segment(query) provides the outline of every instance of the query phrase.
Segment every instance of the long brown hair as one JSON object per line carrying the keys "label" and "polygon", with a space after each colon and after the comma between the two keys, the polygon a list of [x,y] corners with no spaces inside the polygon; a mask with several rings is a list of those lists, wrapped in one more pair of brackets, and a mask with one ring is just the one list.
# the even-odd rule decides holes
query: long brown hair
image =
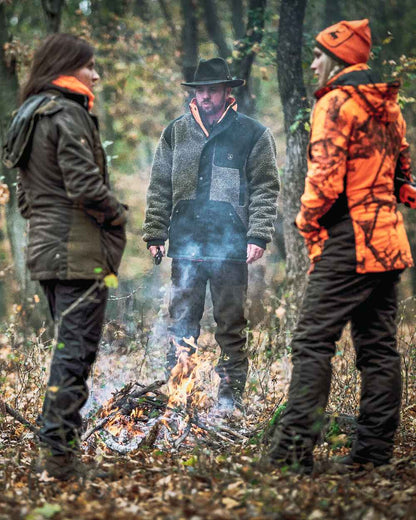
{"label": "long brown hair", "polygon": [[30,96],[38,93],[60,75],[68,75],[87,64],[89,60],[93,57],[94,51],[93,47],[83,39],[73,35],[62,33],[57,33],[47,37],[35,53],[28,80],[21,90],[21,103]]}

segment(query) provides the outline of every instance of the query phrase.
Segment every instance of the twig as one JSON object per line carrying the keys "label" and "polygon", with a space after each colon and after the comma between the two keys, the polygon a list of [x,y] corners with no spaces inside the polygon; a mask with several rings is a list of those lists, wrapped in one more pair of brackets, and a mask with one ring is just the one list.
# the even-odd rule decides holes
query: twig
{"label": "twig", "polygon": [[198,418],[191,418],[191,422],[196,426],[206,431],[210,434],[216,436],[222,440],[228,443],[232,442],[234,445],[234,441],[233,441],[227,437],[226,437],[220,433],[217,429],[213,429],[200,422]]}
{"label": "twig", "polygon": [[[92,434],[101,429],[114,417],[119,413],[123,413],[125,415],[129,415],[129,413],[137,407],[139,403],[136,400],[150,392],[158,393],[156,394],[163,396],[165,395],[157,391],[166,381],[158,380],[147,386],[130,393],[125,393],[112,403],[112,407],[116,407],[117,409],[110,413],[105,417],[98,421],[96,425],[87,430],[82,437],[82,441],[85,442]],[[122,404],[123,400],[127,401]],[[100,409],[101,412],[102,407]]]}
{"label": "twig", "polygon": [[245,441],[246,441],[250,438],[246,436],[227,427],[223,426],[215,428],[219,430],[234,436],[239,439]]}
{"label": "twig", "polygon": [[143,387],[139,390],[137,390],[128,395],[128,397],[135,398],[139,397],[146,394],[150,392],[156,393],[160,395],[166,395],[156,391],[160,388],[160,387],[167,383],[166,382],[165,380],[156,380],[151,384],[145,387]]}
{"label": "twig", "polygon": [[40,434],[40,430],[13,408],[6,403],[2,400],[0,398],[0,412],[4,411],[10,415],[14,418],[19,422],[25,426],[31,431],[35,434],[38,435]]}
{"label": "twig", "polygon": [[81,303],[97,289],[105,285],[104,284],[103,280],[96,280],[81,296],[60,314],[59,319],[55,320],[54,333],[55,339],[57,342],[58,338],[59,327],[61,326],[63,318],[78,307]]}
{"label": "twig", "polygon": [[117,441],[112,434],[104,430],[100,435],[104,442],[106,446],[112,450],[117,452],[121,454],[126,454],[138,448],[141,444],[143,438],[134,438],[127,444],[122,444]]}
{"label": "twig", "polygon": [[175,440],[173,444],[175,449],[178,449],[179,447],[182,443],[188,436],[191,430],[193,424],[191,418],[190,418],[186,427],[182,435]]}
{"label": "twig", "polygon": [[40,439],[44,443],[56,449],[63,450],[67,452],[72,450],[63,444],[57,441],[48,438],[42,435],[40,429],[35,426],[17,411],[9,405],[0,399],[0,414],[5,412],[11,416],[26,427]]}
{"label": "twig", "polygon": [[131,298],[135,293],[141,289],[142,289],[142,286],[138,286],[130,293],[126,295],[120,296],[114,296],[110,295],[108,299],[112,301],[119,301]]}
{"label": "twig", "polygon": [[69,314],[71,312],[79,305],[98,288],[104,284],[102,280],[96,280],[81,296],[66,309],[61,314],[59,320],[59,325],[62,321],[62,318]]}
{"label": "twig", "polygon": [[150,432],[148,434],[143,440],[140,444],[140,446],[145,446],[149,448],[153,446],[156,440],[159,433],[160,427],[160,421],[158,420],[151,428]]}
{"label": "twig", "polygon": [[83,443],[84,442],[94,433],[101,429],[106,425],[108,421],[114,417],[119,411],[120,410],[118,410],[111,413],[107,416],[102,419],[94,426],[85,432],[81,439]]}

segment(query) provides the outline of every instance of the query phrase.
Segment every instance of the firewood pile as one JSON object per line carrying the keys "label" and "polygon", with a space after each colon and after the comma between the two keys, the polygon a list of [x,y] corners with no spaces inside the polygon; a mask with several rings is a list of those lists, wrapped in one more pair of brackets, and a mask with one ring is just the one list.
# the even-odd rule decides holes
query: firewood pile
{"label": "firewood pile", "polygon": [[241,429],[241,421],[234,417],[236,429],[230,426],[233,422],[233,415],[225,416],[215,411],[215,404],[203,390],[201,372],[205,369],[203,360],[196,355],[189,356],[186,347],[181,352],[168,381],[158,380],[146,386],[136,381],[127,384],[113,395],[88,421],[89,428],[85,431],[82,440],[87,443],[102,440],[108,449],[122,454],[126,454],[142,448],[156,447],[163,449],[176,450],[183,446],[191,446],[203,442],[216,448],[235,443],[247,443],[252,434]]}

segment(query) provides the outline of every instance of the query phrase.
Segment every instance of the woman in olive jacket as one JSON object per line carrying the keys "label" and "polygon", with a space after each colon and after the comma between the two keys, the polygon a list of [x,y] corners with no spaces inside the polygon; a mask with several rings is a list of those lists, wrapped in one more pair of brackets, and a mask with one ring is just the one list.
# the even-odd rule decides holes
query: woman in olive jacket
{"label": "woman in olive jacket", "polygon": [[90,113],[94,99],[93,88],[99,77],[96,71],[92,46],[80,38],[65,34],[55,34],[47,38],[35,54],[30,76],[23,90],[21,106],[10,127],[4,157],[5,164],[10,167],[19,167],[18,196],[20,211],[29,222],[27,260],[32,279],[39,280],[48,300],[57,331],[57,343],[51,364],[49,381],[41,417],[41,440],[47,445],[44,468],[52,475],[63,479],[77,472],[79,467],[78,452],[81,421],[80,410],[89,395],[86,381],[92,364],[95,359],[102,328],[108,291],[102,280],[106,275],[117,272],[125,244],[126,209],[110,190],[104,152],[100,142],[97,120]]}

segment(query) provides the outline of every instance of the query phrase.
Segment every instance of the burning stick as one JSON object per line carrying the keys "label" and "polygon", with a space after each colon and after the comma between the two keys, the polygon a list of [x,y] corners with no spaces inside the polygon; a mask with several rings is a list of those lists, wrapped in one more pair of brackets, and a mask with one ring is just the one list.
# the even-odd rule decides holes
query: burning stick
{"label": "burning stick", "polygon": [[[149,385],[130,392],[131,389],[135,386],[143,386],[138,383],[130,383],[116,393],[110,402],[111,407],[115,410],[97,422],[98,423],[86,431],[82,438],[82,441],[86,441],[92,434],[101,429],[112,419],[118,414],[129,415],[132,411],[138,407],[140,398],[151,392],[157,393],[160,396],[167,401],[167,396],[166,396],[157,390],[167,381],[158,380]],[[103,410],[102,406],[98,412],[99,415]]]}
{"label": "burning stick", "polygon": [[119,443],[112,434],[106,431],[102,431],[100,435],[107,447],[114,451],[124,455],[130,452],[136,450],[140,446],[143,439],[138,437],[133,438],[131,441],[126,444]]}

